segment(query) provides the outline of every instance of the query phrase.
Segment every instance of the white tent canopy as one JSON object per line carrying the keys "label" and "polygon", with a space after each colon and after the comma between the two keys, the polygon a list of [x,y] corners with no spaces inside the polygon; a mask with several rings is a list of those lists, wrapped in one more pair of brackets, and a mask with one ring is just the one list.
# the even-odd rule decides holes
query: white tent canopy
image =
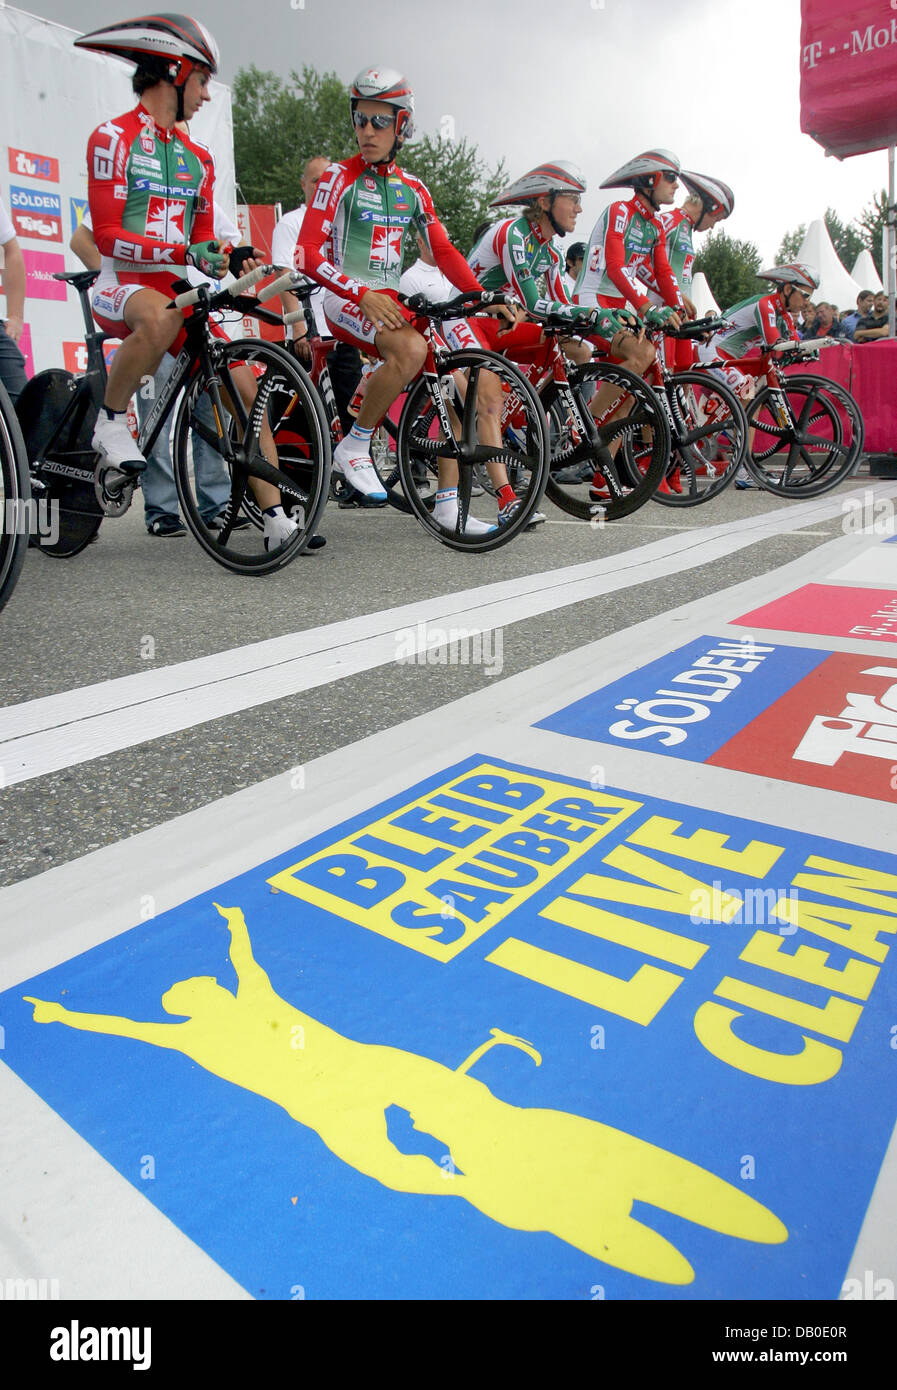
{"label": "white tent canopy", "polygon": [[823,219],[817,219],[810,224],[796,259],[815,268],[820,276],[820,285],[812,296],[813,302],[825,301],[833,304],[839,309],[855,309],[857,296],[863,287],[847,271],[838,257]]}
{"label": "white tent canopy", "polygon": [[708,284],[706,277],[703,272],[698,272],[694,275],[689,295],[695,306],[699,318],[712,313],[717,315],[720,311]]}
{"label": "white tent canopy", "polygon": [[881,292],[883,288],[882,282],[876,268],[874,260],[869,250],[865,247],[857,257],[851,272],[853,279],[856,280],[861,289],[870,291],[874,293]]}

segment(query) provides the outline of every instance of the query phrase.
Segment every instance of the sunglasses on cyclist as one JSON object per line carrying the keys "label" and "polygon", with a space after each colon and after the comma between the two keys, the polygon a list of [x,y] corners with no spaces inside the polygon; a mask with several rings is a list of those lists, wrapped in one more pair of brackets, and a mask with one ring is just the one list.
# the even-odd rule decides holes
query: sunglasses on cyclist
{"label": "sunglasses on cyclist", "polygon": [[671,173],[663,172],[661,175],[662,178],[670,182],[675,183],[679,182],[679,177],[676,173]]}
{"label": "sunglasses on cyclist", "polygon": [[375,130],[381,131],[395,125],[395,117],[387,114],[380,114],[369,116],[354,110],[352,117],[355,128],[364,129],[370,123]]}

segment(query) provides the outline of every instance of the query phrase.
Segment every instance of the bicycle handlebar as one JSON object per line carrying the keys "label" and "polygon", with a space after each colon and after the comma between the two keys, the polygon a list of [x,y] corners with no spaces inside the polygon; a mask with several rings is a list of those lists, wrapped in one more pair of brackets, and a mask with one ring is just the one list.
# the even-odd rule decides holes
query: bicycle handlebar
{"label": "bicycle handlebar", "polygon": [[290,325],[297,322],[305,322],[305,316],[304,312],[301,308],[287,313],[282,316],[282,320],[285,325]]}
{"label": "bicycle handlebar", "polygon": [[265,302],[285,291],[295,292],[298,284],[306,278],[299,272],[292,270],[281,275],[270,284],[261,289],[257,296],[260,302]]}
{"label": "bicycle handlebar", "polygon": [[416,314],[432,319],[446,319],[456,317],[465,317],[472,309],[499,306],[517,302],[502,292],[476,291],[459,294],[455,299],[436,304],[428,302],[423,294],[418,294],[407,297],[399,295],[399,302]]}
{"label": "bicycle handlebar", "polygon": [[703,336],[709,333],[715,333],[728,326],[728,320],[718,315],[708,315],[701,319],[684,322],[678,329],[662,329],[667,337],[679,339],[689,339]]}
{"label": "bicycle handlebar", "polygon": [[825,347],[836,345],[838,340],[827,336],[800,340],[783,340],[770,346],[768,351],[778,353],[789,351],[815,351]]}
{"label": "bicycle handlebar", "polygon": [[169,306],[179,310],[197,304],[201,299],[216,300],[226,295],[235,298],[272,273],[277,267],[270,265],[264,265],[256,268],[235,281],[232,285],[209,295],[208,287],[204,285],[179,294]]}

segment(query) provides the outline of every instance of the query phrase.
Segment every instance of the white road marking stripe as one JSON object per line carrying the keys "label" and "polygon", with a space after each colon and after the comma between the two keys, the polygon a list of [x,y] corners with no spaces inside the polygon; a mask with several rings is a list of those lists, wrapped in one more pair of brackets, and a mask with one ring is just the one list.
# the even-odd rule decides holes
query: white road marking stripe
{"label": "white road marking stripe", "polygon": [[[824,498],[747,519],[689,531],[688,536],[672,536],[604,559],[461,591],[155,670],[113,680],[10,707],[0,715],[0,772],[7,787],[233,713],[323,685],[397,659],[398,633],[413,631],[420,625],[482,632],[701,565],[733,553],[757,541],[842,512],[844,498]],[[893,485],[879,488],[882,496],[897,493]]]}

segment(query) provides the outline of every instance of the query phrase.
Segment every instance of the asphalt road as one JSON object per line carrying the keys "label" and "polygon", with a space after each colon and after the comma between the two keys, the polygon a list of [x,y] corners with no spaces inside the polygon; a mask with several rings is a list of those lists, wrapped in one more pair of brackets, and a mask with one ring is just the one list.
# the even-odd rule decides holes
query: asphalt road
{"label": "asphalt road", "polygon": [[[462,590],[529,577],[619,556],[621,568],[652,543],[690,533],[699,547],[706,528],[781,512],[785,529],[708,563],[529,617],[512,619],[503,628],[502,677],[518,673],[578,646],[786,564],[841,532],[845,518],[840,512],[810,524],[798,513],[792,529],[786,515],[798,505],[757,491],[729,491],[701,508],[673,509],[651,503],[634,516],[596,531],[546,506],[548,523],[488,556],[461,555],[431,541],[414,520],[392,511],[340,511],[331,503],[323,520],[328,547],[260,580],[236,577],[220,569],[188,538],[164,539],[147,536],[139,503],[123,518],[104,521],[97,543],[72,560],[51,560],[31,550],[17,589],[0,619],[0,705],[7,708],[101,683]],[[316,688],[273,699],[0,789],[3,855],[0,883],[17,882],[351,743],[491,683],[499,714],[503,684],[483,664],[433,666],[389,661],[341,678],[338,671]],[[862,475],[839,490],[845,495],[866,483]],[[439,715],[433,715],[433,740],[439,740]]]}

